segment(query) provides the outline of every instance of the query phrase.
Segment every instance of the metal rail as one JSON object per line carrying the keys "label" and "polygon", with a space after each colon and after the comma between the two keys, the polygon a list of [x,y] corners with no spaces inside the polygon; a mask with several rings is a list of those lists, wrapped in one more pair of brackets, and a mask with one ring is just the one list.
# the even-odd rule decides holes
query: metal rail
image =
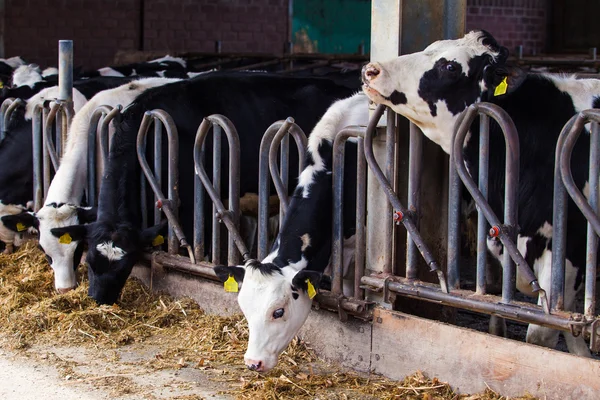
{"label": "metal rail", "polygon": [[[197,131],[194,147],[194,163],[196,172],[213,203],[213,214],[215,218],[213,222],[213,239],[212,258],[213,264],[220,264],[220,241],[214,241],[214,235],[215,229],[219,229],[218,222],[224,222],[229,232],[228,251],[228,259],[229,265],[236,265],[238,260],[235,245],[242,256],[244,262],[250,259],[250,254],[238,230],[239,223],[240,175],[240,146],[238,133],[231,121],[224,116],[215,114],[204,118]],[[225,208],[220,197],[220,181],[211,182],[205,169],[202,154],[206,137],[211,127],[213,128],[213,143],[214,147],[213,158],[213,172],[221,169],[221,142],[217,138],[223,130],[227,137],[229,145],[229,209]],[[194,238],[194,245],[195,249],[199,247],[203,238],[203,232],[198,232]],[[195,219],[203,218],[204,208],[196,209]],[[214,174],[213,178],[220,180],[220,174]]]}
{"label": "metal rail", "polygon": [[9,123],[12,115],[15,110],[20,106],[25,106],[26,102],[19,98],[6,98],[0,107],[0,141],[2,141],[6,136]]}
{"label": "metal rail", "polygon": [[[262,261],[268,254],[268,222],[270,187],[269,174],[272,174],[274,181],[280,199],[280,221],[282,221],[282,215],[287,208],[287,203],[288,199],[287,192],[287,173],[282,169],[283,177],[279,179],[274,178],[278,175],[276,171],[277,167],[277,147],[273,145],[276,136],[281,143],[285,134],[289,133],[293,135],[298,147],[299,159],[299,171],[303,170],[304,166],[306,146],[307,141],[306,136],[300,127],[296,125],[293,118],[289,117],[284,121],[278,121],[272,124],[265,132],[261,141],[260,147],[259,166],[259,193],[258,216],[258,259]],[[289,148],[284,144],[281,153],[281,158],[286,164],[288,158]],[[271,151],[275,154],[271,157]]]}
{"label": "metal rail", "polygon": [[[179,155],[179,142],[177,130],[174,122],[168,113],[162,110],[156,109],[145,113],[138,132],[136,149],[139,162],[143,172],[155,195],[158,200],[156,206],[163,211],[169,222],[168,247],[169,254],[174,255],[178,253],[179,247],[186,247],[190,260],[195,263],[194,255],[190,245],[189,245],[178,220],[179,194],[179,171],[178,167]],[[153,172],[150,168],[146,159],[146,139],[151,123],[158,124],[162,124],[165,128],[168,139],[168,198],[165,198],[160,185],[157,181]],[[148,210],[142,210],[143,214]]]}
{"label": "metal rail", "polygon": [[377,123],[385,111],[385,106],[379,104],[369,123],[365,137],[364,150],[367,162],[375,177],[383,188],[388,200],[396,211],[390,217],[397,222],[401,222],[412,238],[431,271],[436,273],[438,278],[439,283],[445,293],[449,292],[448,291],[446,280],[443,272],[439,267],[437,262],[434,258],[432,253],[425,243],[417,229],[413,220],[414,219],[409,210],[404,207],[398,198],[393,188],[379,166],[373,153],[373,137]]}
{"label": "metal rail", "polygon": [[[584,302],[585,317],[594,317],[596,313],[596,280],[598,249],[598,238],[600,234],[600,211],[599,207],[600,173],[600,134],[599,130],[600,116],[600,110],[593,109],[580,112],[570,120],[561,134],[561,140],[557,149],[557,155],[560,155],[560,173],[564,187],[562,193],[563,197],[565,189],[588,221],[587,227],[586,270]],[[571,158],[576,143],[586,124],[591,122],[589,166],[589,199],[587,200],[576,185],[573,176],[571,168]],[[561,262],[564,266],[564,251],[559,254],[555,255],[557,263]],[[560,240],[563,247],[563,242],[566,238],[566,230],[563,230]],[[566,219],[566,207],[559,211],[563,214],[561,218]]]}

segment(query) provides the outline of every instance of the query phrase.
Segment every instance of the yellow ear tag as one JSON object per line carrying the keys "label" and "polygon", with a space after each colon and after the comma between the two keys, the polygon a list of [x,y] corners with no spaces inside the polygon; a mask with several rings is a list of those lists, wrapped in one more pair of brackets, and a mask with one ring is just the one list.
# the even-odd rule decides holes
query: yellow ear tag
{"label": "yellow ear tag", "polygon": [[27,228],[23,223],[19,222],[16,225],[17,231],[20,232],[27,230]]}
{"label": "yellow ear tag", "polygon": [[309,297],[309,299],[313,299],[316,295],[317,293],[313,285],[309,279],[306,280],[307,286],[307,293]]}
{"label": "yellow ear tag", "polygon": [[507,77],[504,77],[504,79],[498,85],[495,89],[494,96],[497,96],[505,94],[507,90],[508,86],[507,81]]}
{"label": "yellow ear tag", "polygon": [[161,245],[166,241],[164,241],[164,237],[162,235],[158,235],[153,239],[152,244],[153,247]]}
{"label": "yellow ear tag", "polygon": [[229,277],[224,283],[224,288],[226,292],[228,292],[235,293],[239,291],[239,286],[237,282],[232,275],[229,275]]}
{"label": "yellow ear tag", "polygon": [[72,242],[72,238],[69,233],[66,233],[59,237],[59,243],[64,244],[69,244]]}
{"label": "yellow ear tag", "polygon": [[1,90],[4,86],[2,81],[0,81],[0,88]]}

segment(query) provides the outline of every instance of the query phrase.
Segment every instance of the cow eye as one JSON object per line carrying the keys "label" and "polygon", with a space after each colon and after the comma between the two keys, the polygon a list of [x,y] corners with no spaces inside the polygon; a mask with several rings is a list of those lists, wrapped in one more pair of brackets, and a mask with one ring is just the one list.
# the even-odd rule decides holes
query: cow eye
{"label": "cow eye", "polygon": [[278,319],[284,316],[284,310],[285,309],[281,308],[276,310],[273,313],[273,317],[274,319]]}
{"label": "cow eye", "polygon": [[452,72],[456,71],[456,68],[454,64],[452,63],[447,63],[445,67],[447,71]]}

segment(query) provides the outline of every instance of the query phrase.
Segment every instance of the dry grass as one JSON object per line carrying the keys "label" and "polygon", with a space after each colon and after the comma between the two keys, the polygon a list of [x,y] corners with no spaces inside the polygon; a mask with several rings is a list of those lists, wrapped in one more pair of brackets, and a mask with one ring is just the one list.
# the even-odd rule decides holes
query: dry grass
{"label": "dry grass", "polygon": [[[87,279],[83,277],[79,289],[60,295],[54,292],[52,274],[41,252],[30,244],[12,255],[0,255],[0,309],[1,333],[13,348],[24,348],[34,343],[77,344],[102,348],[112,348],[135,342],[149,341],[159,344],[162,351],[148,362],[148,367],[155,369],[176,369],[188,367],[204,371],[216,380],[229,382],[231,390],[227,392],[241,399],[408,399],[431,400],[444,399],[499,400],[504,398],[490,390],[477,395],[458,395],[448,384],[429,378],[418,372],[401,382],[392,381],[373,375],[363,375],[342,371],[317,359],[307,344],[295,339],[280,358],[280,363],[275,370],[263,375],[244,369],[242,363],[248,336],[247,325],[241,316],[223,317],[204,314],[197,304],[188,299],[177,300],[165,295],[152,294],[137,281],[131,278],[125,287],[118,306],[98,306],[87,295]],[[116,394],[129,383],[120,384],[112,380]],[[522,399],[534,399],[528,395]]]}

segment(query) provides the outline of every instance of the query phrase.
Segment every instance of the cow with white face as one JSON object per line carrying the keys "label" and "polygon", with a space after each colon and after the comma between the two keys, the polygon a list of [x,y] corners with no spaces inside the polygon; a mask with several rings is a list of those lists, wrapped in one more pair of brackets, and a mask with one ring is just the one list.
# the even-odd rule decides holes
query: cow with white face
{"label": "cow with white face", "polygon": [[[291,199],[281,231],[270,254],[261,262],[251,261],[242,266],[217,266],[214,271],[223,282],[237,281],[241,286],[238,297],[238,303],[248,322],[249,330],[249,341],[244,363],[249,369],[264,372],[271,370],[277,364],[278,356],[283,352],[300,329],[310,312],[312,300],[322,282],[322,275],[330,261],[331,249],[333,204],[332,199],[332,147],[336,134],[345,127],[352,125],[366,125],[368,121],[368,99],[361,93],[334,103],[314,128],[309,138],[305,168],[300,175],[298,184]],[[350,238],[354,233],[355,225],[354,221],[356,176],[356,162],[348,161],[345,166],[344,181],[344,238]],[[347,145],[346,160],[356,160],[356,146]]]}
{"label": "cow with white face", "polygon": [[[458,40],[446,40],[435,42],[421,52],[401,56],[390,61],[370,63],[363,68],[363,90],[373,102],[386,105],[415,123],[427,137],[442,147],[445,152],[451,153],[453,130],[460,113],[472,104],[481,101],[491,102],[503,108],[513,120],[519,134],[520,159],[518,197],[518,249],[535,272],[541,286],[550,296],[551,280],[552,202],[555,146],[562,127],[576,113],[589,108],[600,108],[600,80],[526,73],[505,63],[508,55],[507,49],[498,45],[489,32],[475,31]],[[585,262],[586,221],[571,200],[568,207],[567,254],[564,303],[566,309],[573,310],[576,292],[582,287]],[[490,129],[489,202],[496,215],[503,216],[504,182],[504,139],[497,124],[492,123]],[[588,134],[581,136],[574,150],[572,170],[575,182],[581,191],[586,187],[590,144]],[[478,147],[479,125],[474,123],[463,147],[465,161],[471,174],[477,176],[479,151]],[[526,341],[554,348],[560,332],[530,324]],[[564,334],[570,352],[589,357],[589,350],[581,337],[575,338],[569,333]],[[488,247],[492,256],[500,259],[505,249],[496,239],[488,238]],[[533,295],[528,281],[521,279],[517,269],[517,288],[524,293]]]}

